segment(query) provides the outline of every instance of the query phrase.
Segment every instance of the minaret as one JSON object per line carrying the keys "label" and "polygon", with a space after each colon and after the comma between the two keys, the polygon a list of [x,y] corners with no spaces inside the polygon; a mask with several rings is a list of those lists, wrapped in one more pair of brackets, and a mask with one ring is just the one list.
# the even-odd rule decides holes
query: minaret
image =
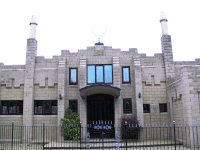
{"label": "minaret", "polygon": [[161,12],[160,15],[160,20],[162,31],[161,43],[162,45],[162,51],[164,58],[165,69],[166,77],[166,81],[168,85],[170,78],[173,78],[174,76],[174,67],[173,54],[172,50],[171,35],[168,35],[168,28],[167,23],[168,21],[164,12]]}
{"label": "minaret", "polygon": [[[30,26],[30,34],[29,39],[27,39],[26,59],[25,69],[24,88],[24,97],[23,106],[24,104],[23,111],[23,124],[28,124],[33,125],[34,106],[34,80],[35,62],[35,58],[37,55],[37,40],[35,39],[36,37],[36,28],[37,24],[36,20],[36,16],[33,15],[31,19]],[[31,140],[32,136],[32,131],[31,129],[27,132],[25,131],[23,135],[23,140]]]}
{"label": "minaret", "polygon": [[164,12],[162,11],[160,14],[160,21],[161,25],[162,35],[168,35],[168,24],[167,23],[168,21]]}
{"label": "minaret", "polygon": [[34,38],[35,40],[36,36],[36,31],[37,21],[37,17],[34,15],[33,15],[30,22],[30,32],[29,39]]}

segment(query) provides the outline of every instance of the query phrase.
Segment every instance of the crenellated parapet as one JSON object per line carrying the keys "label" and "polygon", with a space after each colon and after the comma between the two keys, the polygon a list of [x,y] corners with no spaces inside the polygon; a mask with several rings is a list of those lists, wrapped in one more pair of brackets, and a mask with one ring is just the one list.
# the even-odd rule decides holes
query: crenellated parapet
{"label": "crenellated parapet", "polygon": [[79,49],[78,52],[70,52],[70,50],[62,50],[61,52],[61,56],[64,57],[74,57],[78,56],[76,57],[85,56],[109,56],[114,57],[112,56],[127,55],[134,55],[138,53],[138,52],[137,48],[129,48],[129,50],[127,51],[121,51],[121,49],[117,48],[112,48],[112,46],[106,46],[100,45],[102,46],[89,46],[85,49]]}
{"label": "crenellated parapet", "polygon": [[24,84],[24,80],[25,66],[23,65],[4,65],[2,62],[0,65],[0,84],[2,85],[6,85],[6,87],[12,87],[12,81],[14,81],[13,86],[15,87],[19,87]]}
{"label": "crenellated parapet", "polygon": [[139,54],[141,62],[142,76],[142,82],[143,82],[147,85],[160,85],[161,83],[166,81],[164,72],[165,74],[163,59],[163,54],[154,54],[154,56],[146,56],[146,54]]}
{"label": "crenellated parapet", "polygon": [[40,69],[35,69],[35,73],[34,78],[35,76],[34,84],[39,84],[39,87],[45,87],[45,79],[48,78],[48,87],[53,87],[55,83],[56,85],[58,82],[58,70],[57,68],[53,68],[49,69],[48,67],[48,69],[44,68],[38,68]]}

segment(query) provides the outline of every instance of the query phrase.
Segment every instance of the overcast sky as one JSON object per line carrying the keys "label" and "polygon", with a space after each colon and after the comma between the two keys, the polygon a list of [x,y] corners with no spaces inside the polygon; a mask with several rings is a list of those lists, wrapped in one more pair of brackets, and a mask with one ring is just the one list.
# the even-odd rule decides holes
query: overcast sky
{"label": "overcast sky", "polygon": [[91,27],[95,24],[94,32],[101,35],[104,31],[104,27],[100,26],[99,30],[95,30],[99,24],[104,24],[107,30],[106,34],[101,39],[105,46],[111,46],[114,48],[121,48],[122,51],[126,51],[130,48],[137,48],[139,53],[145,53],[149,56],[153,56],[156,53],[161,53],[161,44],[160,39],[162,35],[161,30],[161,26],[159,20],[161,11],[165,11],[168,21],[168,29],[169,33],[172,37],[172,46],[175,61],[193,61],[197,58],[200,58],[200,10],[200,0],[128,0],[123,0],[119,1],[115,0],[90,0],[62,0],[49,1],[41,0],[0,0],[0,61],[7,65],[25,64],[26,49],[27,41],[29,37],[30,26],[29,25],[32,16],[34,13],[37,17],[38,26],[37,27],[36,38],[38,42],[37,56],[45,56],[45,58],[50,58],[54,55],[60,55],[62,50],[69,50],[72,52],[76,52],[80,49],[86,49],[87,46],[93,46],[99,40],[91,32]]}

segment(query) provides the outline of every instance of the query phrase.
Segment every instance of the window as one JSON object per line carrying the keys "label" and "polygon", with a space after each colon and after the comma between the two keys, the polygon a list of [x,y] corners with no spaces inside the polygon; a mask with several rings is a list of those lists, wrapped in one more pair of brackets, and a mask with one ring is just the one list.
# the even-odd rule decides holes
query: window
{"label": "window", "polygon": [[23,113],[23,101],[0,101],[0,114],[3,115],[22,115]]}
{"label": "window", "polygon": [[111,78],[113,78],[112,71],[112,65],[88,65],[87,68],[87,82],[88,84],[101,83],[109,84],[113,83],[113,79]]}
{"label": "window", "polygon": [[37,115],[57,115],[57,100],[53,100],[49,101],[45,100],[35,100],[34,108],[35,108],[34,114]]}
{"label": "window", "polygon": [[128,99],[123,99],[123,109],[124,113],[132,113],[132,103],[131,98],[126,98]]}
{"label": "window", "polygon": [[123,67],[122,68],[122,82],[123,84],[127,83],[131,83],[130,78],[130,67],[129,66],[125,66]]}
{"label": "window", "polygon": [[78,83],[78,68],[69,68],[69,84],[72,85],[77,85]]}
{"label": "window", "polygon": [[72,112],[77,112],[77,100],[69,100],[69,107],[71,108]]}
{"label": "window", "polygon": [[143,113],[150,113],[150,104],[143,104]]}
{"label": "window", "polygon": [[162,103],[164,104],[159,104],[160,113],[165,112],[167,112],[167,103]]}

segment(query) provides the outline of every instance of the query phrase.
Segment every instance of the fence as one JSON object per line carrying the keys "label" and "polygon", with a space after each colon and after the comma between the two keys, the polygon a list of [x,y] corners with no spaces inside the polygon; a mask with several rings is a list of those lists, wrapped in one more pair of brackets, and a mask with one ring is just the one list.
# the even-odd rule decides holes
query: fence
{"label": "fence", "polygon": [[14,122],[11,124],[0,124],[0,150],[8,150],[23,149],[27,150],[29,149],[33,150],[46,149],[122,149],[177,149],[200,149],[200,126],[188,126],[180,124],[166,125],[168,124],[158,125],[156,124],[146,125],[142,127],[138,125],[134,125],[116,126],[98,124],[96,125],[87,125],[87,127],[82,127],[81,124],[77,125],[66,125],[62,126],[41,124],[39,125],[30,125],[14,124]]}

